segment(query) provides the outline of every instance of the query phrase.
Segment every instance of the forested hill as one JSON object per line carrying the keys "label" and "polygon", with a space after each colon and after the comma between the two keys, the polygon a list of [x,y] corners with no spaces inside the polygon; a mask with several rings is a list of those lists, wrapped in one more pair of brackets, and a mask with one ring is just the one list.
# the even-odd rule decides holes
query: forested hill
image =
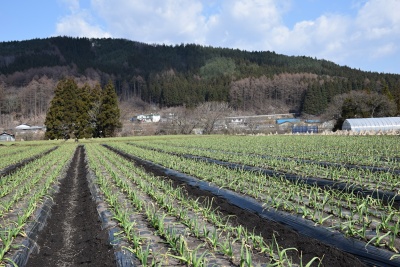
{"label": "forested hill", "polygon": [[[388,95],[400,104],[400,75],[361,71],[344,66],[340,66],[332,62],[303,56],[287,56],[268,51],[263,52],[259,51],[250,52],[233,49],[208,47],[194,44],[184,44],[172,46],[164,45],[154,45],[121,39],[97,39],[62,37],[54,37],[45,39],[36,39],[24,41],[0,42],[0,89],[5,92],[30,87],[34,81],[38,84],[42,84],[49,80],[56,81],[62,77],[71,76],[79,78],[83,81],[99,81],[102,86],[110,79],[114,81],[117,92],[121,100],[138,97],[147,102],[156,103],[162,107],[183,105],[192,106],[205,101],[228,101],[233,108],[258,113],[265,113],[279,111],[291,111],[318,115],[324,112],[335,95],[347,93],[353,90],[364,90]],[[6,112],[3,97],[1,108],[2,113]],[[35,101],[35,111],[38,107]]]}

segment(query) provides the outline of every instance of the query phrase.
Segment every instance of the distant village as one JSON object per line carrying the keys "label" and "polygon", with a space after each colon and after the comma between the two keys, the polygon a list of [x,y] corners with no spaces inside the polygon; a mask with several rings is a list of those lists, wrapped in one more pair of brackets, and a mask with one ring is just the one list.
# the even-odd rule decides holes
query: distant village
{"label": "distant village", "polygon": [[[323,129],[332,129],[333,125],[332,123],[323,123],[318,120],[302,120],[298,118],[295,118],[295,114],[291,113],[286,114],[259,115],[249,116],[240,116],[224,117],[215,121],[214,130],[217,134],[223,132],[229,129],[235,132],[250,133],[271,131],[299,133],[317,133]],[[27,124],[21,124],[12,129],[6,129],[0,136],[0,141],[19,141],[36,139],[34,135],[43,135],[46,129],[45,126],[34,126]],[[133,130],[133,135],[138,135],[145,134],[147,133],[142,133],[146,127],[145,124],[162,124],[165,126],[169,124],[173,124],[176,119],[177,121],[177,115],[173,113],[168,113],[163,115],[157,114],[139,114],[130,118],[131,125],[136,125],[138,129]],[[201,128],[194,128],[192,134],[202,134],[203,132]]]}
{"label": "distant village", "polygon": [[[319,120],[313,120],[296,118],[296,114],[292,113],[288,113],[284,114],[257,115],[247,116],[232,116],[219,118],[215,123],[214,128],[214,133],[225,133],[229,130],[238,133],[274,132],[285,133],[289,132],[294,133],[317,133],[323,130],[332,130],[333,126],[333,122],[323,122]],[[142,114],[135,116],[130,119],[131,122],[138,124],[138,128],[145,128],[144,124],[152,124],[157,123],[168,124],[172,124],[179,119],[177,114],[172,113],[168,113],[163,115],[157,114]],[[201,128],[193,128],[192,134],[202,134],[203,132]]]}
{"label": "distant village", "polygon": [[[332,131],[335,121],[322,121],[318,119],[303,119],[299,118],[293,113],[287,113],[283,114],[276,114],[221,117],[214,122],[213,133],[244,134],[268,134],[272,133],[277,134],[314,134]],[[167,113],[165,114],[139,114],[130,118],[129,121],[131,128],[129,135],[173,134],[177,132],[167,131],[175,126],[179,119],[178,115],[173,113]],[[400,131],[400,117],[388,117],[383,118],[349,119],[344,122],[343,126],[343,130],[350,130],[358,132],[365,130],[380,131]],[[0,141],[19,141],[38,140],[42,139],[46,130],[46,126],[35,126],[27,124],[21,124],[12,129],[5,130],[0,135]],[[204,134],[202,127],[194,127],[189,134]],[[373,126],[374,122],[377,126]],[[358,123],[358,126],[353,124]]]}
{"label": "distant village", "polygon": [[[332,132],[336,120],[324,121],[317,119],[308,119],[300,118],[294,113],[285,113],[283,114],[251,115],[245,116],[231,116],[219,118],[215,123],[213,133],[219,133],[242,134],[267,134],[271,133],[282,134],[312,134]],[[380,134],[381,133],[390,133],[400,134],[400,117],[384,117],[380,118],[354,118],[345,120],[342,126],[342,131],[363,134],[367,132]],[[179,119],[177,115],[173,113],[169,113],[162,116],[159,114],[142,114],[131,118],[131,122],[141,125],[137,127],[139,132],[144,124],[149,124],[164,123],[164,125],[170,125]],[[203,134],[203,130],[200,126],[192,129],[192,134]]]}

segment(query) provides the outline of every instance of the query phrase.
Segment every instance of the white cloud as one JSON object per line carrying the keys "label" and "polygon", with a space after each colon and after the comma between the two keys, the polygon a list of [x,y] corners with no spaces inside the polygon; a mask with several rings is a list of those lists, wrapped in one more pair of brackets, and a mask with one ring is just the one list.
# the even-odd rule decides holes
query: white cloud
{"label": "white cloud", "polygon": [[202,14],[203,7],[201,2],[196,0],[169,0],[161,1],[157,0],[137,1],[116,0],[112,2],[104,0],[92,0],[93,6],[98,13],[106,22],[113,35],[144,42],[155,43],[162,43],[171,44],[185,42],[183,43],[191,42],[202,43],[204,39],[205,22],[205,18]]}
{"label": "white cloud", "polygon": [[100,38],[107,38],[112,35],[102,30],[99,26],[95,26],[90,24],[86,21],[86,18],[80,15],[72,15],[63,18],[57,23],[56,28],[56,35],[77,36],[77,37]]}
{"label": "white cloud", "polygon": [[393,43],[387,43],[389,44],[384,44],[376,48],[374,52],[371,56],[373,57],[371,58],[380,58],[392,55],[393,54],[396,52],[398,52],[399,49],[397,45]]}
{"label": "white cloud", "polygon": [[79,11],[80,9],[80,7],[79,0],[60,0],[60,2],[64,4],[69,10],[69,11],[73,13]]}
{"label": "white cloud", "polygon": [[280,13],[276,5],[275,1],[271,0],[251,0],[253,1],[245,0],[238,0],[234,1],[225,2],[224,7],[226,10],[229,17],[230,15],[234,21],[242,22],[246,25],[254,27],[260,30],[267,30],[271,27],[280,23],[281,19]]}
{"label": "white cloud", "polygon": [[398,12],[400,8],[400,0],[370,0],[363,6],[360,9],[357,16],[357,23],[363,28],[374,27],[378,27],[383,26],[391,28],[398,28],[400,21],[400,17],[398,16]]}
{"label": "white cloud", "polygon": [[110,37],[113,36],[104,30],[95,22],[91,13],[87,10],[81,9],[79,4],[79,0],[61,0],[66,5],[70,12],[70,14],[59,19],[56,25],[56,35],[60,35],[97,38]]}
{"label": "white cloud", "polygon": [[[297,55],[303,54],[331,60],[339,64],[349,65],[354,67],[365,64],[369,64],[374,60],[380,59],[393,60],[391,57],[399,53],[400,33],[400,16],[396,15],[396,11],[400,9],[400,0],[370,0],[363,3],[354,17],[344,14],[323,14],[314,20],[298,21],[291,30],[284,25],[273,29],[274,34],[272,45],[276,51],[284,54]],[[367,68],[364,70],[372,70]]]}
{"label": "white cloud", "polygon": [[340,15],[323,15],[315,20],[311,20],[301,21],[295,24],[292,29],[290,29],[284,25],[273,28],[269,43],[273,49],[279,53],[294,55],[300,55],[315,56],[319,58],[334,59],[337,61],[344,58],[346,51],[348,42],[349,26],[350,23],[348,18]]}
{"label": "white cloud", "polygon": [[400,10],[400,0],[371,0],[365,4],[359,11],[356,21],[357,30],[361,33],[366,42],[373,42],[374,45],[377,41],[380,45],[387,40],[390,42],[396,41],[400,41],[400,16],[398,16],[398,10]]}
{"label": "white cloud", "polygon": [[268,40],[272,37],[272,33],[275,28],[282,26],[282,13],[285,11],[288,1],[262,0],[222,0],[220,6],[220,12],[214,15],[209,21],[207,29],[206,42],[211,45],[225,47],[237,48],[249,50],[265,50],[270,48]]}

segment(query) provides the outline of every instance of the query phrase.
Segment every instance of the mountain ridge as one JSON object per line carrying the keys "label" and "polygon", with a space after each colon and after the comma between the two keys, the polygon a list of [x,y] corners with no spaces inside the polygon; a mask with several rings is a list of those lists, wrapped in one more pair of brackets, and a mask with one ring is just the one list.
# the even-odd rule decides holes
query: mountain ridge
{"label": "mountain ridge", "polygon": [[[396,103],[400,103],[400,74],[381,73],[361,70],[339,65],[331,61],[303,56],[290,56],[278,54],[272,51],[245,51],[237,49],[206,46],[191,44],[168,45],[160,44],[149,44],[123,39],[101,38],[80,38],[59,36],[47,38],[16,41],[0,42],[0,88],[3,92],[0,107],[1,114],[17,113],[27,117],[39,105],[36,99],[29,111],[23,111],[24,101],[31,101],[29,97],[47,94],[48,98],[42,100],[40,112],[45,112],[46,105],[51,99],[51,87],[55,88],[54,84],[63,77],[73,77],[83,82],[105,84],[112,79],[121,102],[135,97],[160,107],[172,107],[184,105],[191,108],[203,102],[216,101],[228,102],[233,109],[260,114],[278,111],[288,111],[302,114],[321,115],[337,95],[358,91],[376,92],[380,94],[390,93]],[[22,101],[19,108],[10,108],[10,92]],[[34,82],[39,89],[32,89]]]}

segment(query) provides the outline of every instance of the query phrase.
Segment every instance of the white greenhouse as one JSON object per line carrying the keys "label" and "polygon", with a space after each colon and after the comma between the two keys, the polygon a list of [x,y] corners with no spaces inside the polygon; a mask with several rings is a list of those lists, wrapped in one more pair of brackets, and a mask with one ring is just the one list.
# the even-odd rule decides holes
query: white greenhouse
{"label": "white greenhouse", "polygon": [[400,130],[400,117],[383,117],[381,118],[364,118],[346,119],[343,124],[342,126],[342,130],[349,130],[358,132],[363,131],[382,131],[382,132],[395,130],[398,131]]}

